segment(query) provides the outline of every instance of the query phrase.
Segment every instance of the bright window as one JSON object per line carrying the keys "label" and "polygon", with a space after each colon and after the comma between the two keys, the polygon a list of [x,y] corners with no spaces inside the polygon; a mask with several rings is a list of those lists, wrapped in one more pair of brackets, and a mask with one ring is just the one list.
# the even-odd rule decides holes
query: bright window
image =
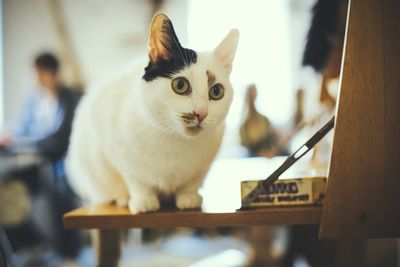
{"label": "bright window", "polygon": [[259,0],[249,1],[215,0],[190,0],[188,10],[188,36],[189,46],[202,51],[216,46],[219,41],[228,33],[231,28],[238,28],[240,32],[240,39],[233,72],[231,78],[235,91],[235,97],[227,121],[228,127],[238,127],[241,117],[245,90],[247,85],[252,83],[256,84],[258,91],[257,105],[260,112],[266,115],[275,123],[281,124],[289,118],[292,112],[293,94],[291,79],[289,27],[289,1],[275,0],[271,1]]}

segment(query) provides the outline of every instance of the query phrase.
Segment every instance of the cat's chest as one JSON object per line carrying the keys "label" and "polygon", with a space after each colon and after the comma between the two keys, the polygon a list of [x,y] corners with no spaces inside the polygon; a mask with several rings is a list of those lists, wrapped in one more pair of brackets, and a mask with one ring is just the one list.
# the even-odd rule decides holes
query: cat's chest
{"label": "cat's chest", "polygon": [[199,163],[211,153],[212,153],[214,144],[213,144],[212,140],[206,140],[187,142],[173,140],[166,138],[156,138],[144,143],[134,142],[132,150],[136,156],[136,160],[148,162],[152,164],[156,164],[158,163],[163,164],[167,167],[183,168],[188,165],[195,166]]}
{"label": "cat's chest", "polygon": [[219,146],[218,136],[210,136],[196,140],[181,140],[171,139],[167,137],[136,136],[136,138],[130,140],[129,145],[125,145],[121,155],[124,163],[123,168],[128,172],[133,174],[140,173],[140,176],[161,176],[168,178],[184,175],[192,176],[207,168],[218,150]]}

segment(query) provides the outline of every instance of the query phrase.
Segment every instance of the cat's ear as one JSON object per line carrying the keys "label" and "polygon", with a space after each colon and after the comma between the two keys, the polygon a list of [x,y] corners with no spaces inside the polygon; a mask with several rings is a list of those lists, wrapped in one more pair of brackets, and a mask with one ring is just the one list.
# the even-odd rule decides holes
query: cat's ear
{"label": "cat's ear", "polygon": [[237,48],[239,37],[239,31],[236,29],[232,29],[228,34],[220,43],[215,49],[214,51],[214,55],[216,56],[223,66],[225,68],[231,71],[234,58]]}
{"label": "cat's ear", "polygon": [[180,44],[174,30],[172,23],[166,14],[162,13],[157,13],[154,17],[151,24],[149,40],[149,54],[151,62],[156,63],[161,59],[168,60],[176,49],[180,49]]}

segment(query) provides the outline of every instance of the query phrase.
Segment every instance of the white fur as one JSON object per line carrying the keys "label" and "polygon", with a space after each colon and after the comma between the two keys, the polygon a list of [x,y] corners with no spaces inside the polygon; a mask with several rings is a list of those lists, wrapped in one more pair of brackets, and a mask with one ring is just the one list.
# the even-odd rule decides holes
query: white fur
{"label": "white fur", "polygon": [[[129,68],[109,79],[90,88],[82,100],[76,112],[67,160],[67,168],[71,184],[78,194],[91,203],[101,203],[115,201],[120,205],[128,205],[132,213],[158,210],[160,206],[158,197],[159,193],[176,194],[176,206],[181,209],[200,207],[202,200],[198,190],[220,146],[224,128],[224,121],[233,97],[233,92],[229,80],[229,76],[238,36],[238,31],[232,31],[214,51],[197,53],[197,61],[173,77],[185,76],[190,83],[193,91],[189,96],[177,95],[171,88],[171,78],[160,78],[147,82],[142,79],[145,62]],[[198,134],[188,134],[180,117],[180,113],[190,113],[195,110],[205,111],[209,114],[201,124],[203,128]],[[222,84],[225,90],[224,97],[218,101],[209,100],[206,70],[215,74],[217,82]]]}

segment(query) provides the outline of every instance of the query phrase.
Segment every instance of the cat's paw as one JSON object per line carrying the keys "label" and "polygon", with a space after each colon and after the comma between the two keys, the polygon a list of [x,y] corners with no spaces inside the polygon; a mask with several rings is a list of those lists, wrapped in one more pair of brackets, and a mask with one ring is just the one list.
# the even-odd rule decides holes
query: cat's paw
{"label": "cat's paw", "polygon": [[178,193],[176,196],[176,206],[180,209],[191,209],[200,208],[202,204],[202,197],[196,192],[181,192],[183,193]]}
{"label": "cat's paw", "polygon": [[115,203],[116,203],[118,207],[126,207],[128,206],[129,198],[128,196],[119,196],[121,197],[117,197],[115,201]]}
{"label": "cat's paw", "polygon": [[142,212],[148,212],[155,211],[159,210],[160,206],[160,203],[158,197],[154,194],[155,195],[139,196],[131,197],[128,204],[131,213],[136,214]]}

